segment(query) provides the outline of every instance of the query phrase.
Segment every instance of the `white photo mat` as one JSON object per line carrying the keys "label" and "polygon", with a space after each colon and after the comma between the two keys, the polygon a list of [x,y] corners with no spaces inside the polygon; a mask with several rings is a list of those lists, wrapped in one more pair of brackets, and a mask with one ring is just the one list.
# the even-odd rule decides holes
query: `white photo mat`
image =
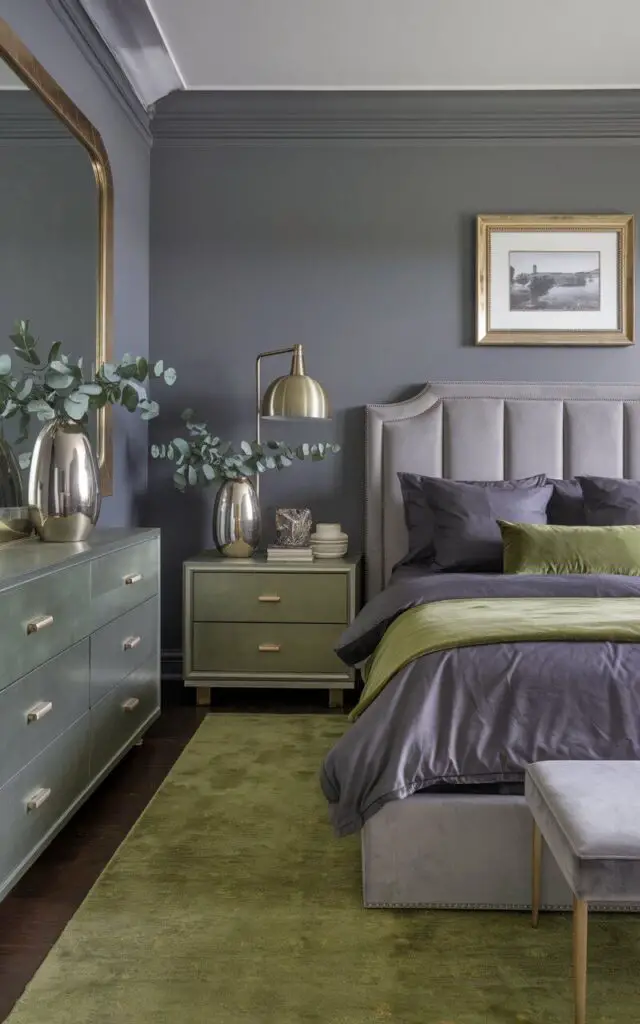
{"label": "white photo mat", "polygon": [[[488,277],[489,285],[489,330],[513,331],[544,330],[567,331],[617,331],[620,323],[618,232],[536,231],[493,231],[490,236]],[[559,310],[514,310],[510,308],[510,255],[514,251],[520,253],[599,253],[600,281],[600,309],[591,311]]]}

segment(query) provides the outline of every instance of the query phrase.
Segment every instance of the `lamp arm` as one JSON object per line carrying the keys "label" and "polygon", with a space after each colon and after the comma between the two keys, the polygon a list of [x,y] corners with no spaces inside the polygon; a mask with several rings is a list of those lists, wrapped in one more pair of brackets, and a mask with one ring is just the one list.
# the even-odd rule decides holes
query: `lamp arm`
{"label": "lamp arm", "polygon": [[[256,401],[255,405],[256,417],[256,443],[261,444],[261,363],[262,359],[283,354],[295,354],[299,346],[293,346],[259,353],[256,359],[255,378],[255,397]],[[260,475],[258,472],[255,479],[255,485],[256,495],[259,495],[259,487]]]}

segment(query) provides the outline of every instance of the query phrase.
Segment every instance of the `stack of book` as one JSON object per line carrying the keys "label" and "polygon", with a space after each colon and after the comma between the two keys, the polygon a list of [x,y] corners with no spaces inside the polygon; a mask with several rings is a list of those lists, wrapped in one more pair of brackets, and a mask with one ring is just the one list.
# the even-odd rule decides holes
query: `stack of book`
{"label": "stack of book", "polygon": [[267,547],[267,561],[282,562],[313,562],[313,552],[310,546],[306,547],[288,547],[271,545]]}

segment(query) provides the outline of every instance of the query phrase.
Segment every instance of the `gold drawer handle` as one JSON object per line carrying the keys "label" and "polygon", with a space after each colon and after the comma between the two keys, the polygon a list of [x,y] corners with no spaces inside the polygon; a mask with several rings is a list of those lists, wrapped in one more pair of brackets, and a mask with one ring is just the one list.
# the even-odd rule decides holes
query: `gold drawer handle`
{"label": "gold drawer handle", "polygon": [[49,614],[27,622],[26,631],[28,635],[38,632],[52,625],[54,621],[53,616]]}
{"label": "gold drawer handle", "polygon": [[274,644],[267,643],[261,644],[258,647],[259,652],[268,653],[275,653],[279,652],[281,648],[281,644]]}
{"label": "gold drawer handle", "polygon": [[38,809],[47,801],[51,794],[51,788],[39,788],[27,802],[26,807],[28,813]]}
{"label": "gold drawer handle", "polygon": [[134,573],[128,575],[124,577],[124,585],[132,585],[141,581],[143,577],[141,573]]}
{"label": "gold drawer handle", "polygon": [[132,697],[123,702],[122,709],[127,712],[131,712],[135,710],[138,706],[140,702],[139,698]]}
{"label": "gold drawer handle", "polygon": [[257,600],[262,603],[278,603],[281,601],[281,597],[278,595],[265,595],[260,595]]}
{"label": "gold drawer handle", "polygon": [[52,711],[53,706],[51,701],[43,701],[34,705],[27,713],[27,723],[30,724],[40,720]]}
{"label": "gold drawer handle", "polygon": [[135,648],[140,644],[141,640],[141,636],[133,636],[126,639],[123,644],[123,651],[131,650]]}

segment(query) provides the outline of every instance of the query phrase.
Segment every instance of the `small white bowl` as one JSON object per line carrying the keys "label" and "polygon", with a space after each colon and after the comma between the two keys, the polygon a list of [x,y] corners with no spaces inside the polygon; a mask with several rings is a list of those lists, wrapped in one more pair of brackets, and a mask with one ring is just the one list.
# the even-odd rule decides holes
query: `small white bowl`
{"label": "small white bowl", "polygon": [[316,534],[319,538],[326,539],[333,539],[341,535],[341,523],[316,523]]}

